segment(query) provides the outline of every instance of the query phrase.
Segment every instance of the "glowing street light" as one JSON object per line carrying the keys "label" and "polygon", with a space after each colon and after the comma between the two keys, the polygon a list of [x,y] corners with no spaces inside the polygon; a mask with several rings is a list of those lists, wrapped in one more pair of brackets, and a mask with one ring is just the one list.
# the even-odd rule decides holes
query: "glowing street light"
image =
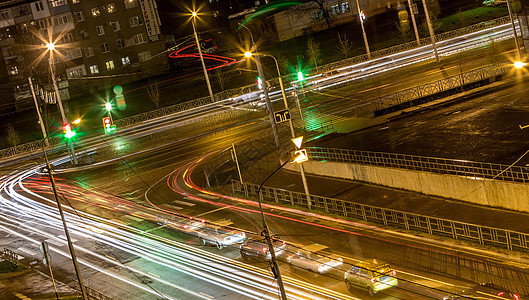
{"label": "glowing street light", "polygon": [[205,64],[202,53],[201,47],[196,30],[196,24],[195,26],[197,16],[197,12],[193,11],[191,14],[192,16],[192,25],[195,38],[199,54],[199,55],[203,69],[204,75],[207,85],[210,97],[213,102],[214,100],[213,94],[209,78]]}
{"label": "glowing street light", "polygon": [[[63,125],[64,126],[68,125],[69,123],[68,119],[65,113],[60,95],[53,68],[53,54],[55,50],[55,43],[51,42],[46,43],[46,47],[48,50],[50,55],[49,60],[49,66],[53,85],[62,119]],[[73,140],[68,142],[71,154],[72,164],[77,166],[77,160],[74,147]]]}
{"label": "glowing street light", "polygon": [[518,69],[520,69],[527,65],[528,64],[521,61],[517,61],[515,62],[514,63],[514,67]]}

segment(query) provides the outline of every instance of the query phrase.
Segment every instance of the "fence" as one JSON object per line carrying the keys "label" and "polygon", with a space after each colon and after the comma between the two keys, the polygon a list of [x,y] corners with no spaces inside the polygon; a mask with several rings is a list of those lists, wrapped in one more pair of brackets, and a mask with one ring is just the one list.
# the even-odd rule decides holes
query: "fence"
{"label": "fence", "polygon": [[18,266],[18,255],[14,252],[6,248],[4,248],[3,253],[3,258],[9,261],[14,264],[17,264]]}
{"label": "fence", "polygon": [[522,166],[511,166],[501,164],[439,158],[402,154],[353,150],[331,148],[313,147],[308,147],[307,152],[310,160],[321,161],[327,161],[347,163],[351,163],[412,170],[469,177],[474,178],[482,178],[506,181],[520,182],[524,183],[529,182],[529,168]]}
{"label": "fence", "polygon": [[[505,16],[505,17],[483,22],[466,27],[443,33],[435,35],[436,42],[438,43],[445,40],[471,33],[477,32],[486,29],[506,24],[510,22],[509,16]],[[368,60],[367,54],[363,54],[351,58],[331,63],[308,70],[307,73],[313,75],[326,72],[351,65],[363,62]],[[417,48],[418,46],[416,41],[412,41],[407,43],[397,45],[387,48],[372,52],[371,53],[371,58],[373,59]],[[431,40],[429,36],[420,40],[420,46],[431,44]]]}
{"label": "fence", "polygon": [[[404,229],[424,232],[430,235],[449,237],[453,239],[474,242],[484,245],[490,245],[508,249],[529,250],[529,234],[507,230],[454,221],[372,206],[344,200],[314,195],[310,195],[311,203],[309,208],[305,194],[291,191],[263,186],[261,190],[261,199],[272,202],[319,210],[334,214],[361,219],[367,222],[372,222]],[[232,180],[232,192],[256,197],[259,185]]]}

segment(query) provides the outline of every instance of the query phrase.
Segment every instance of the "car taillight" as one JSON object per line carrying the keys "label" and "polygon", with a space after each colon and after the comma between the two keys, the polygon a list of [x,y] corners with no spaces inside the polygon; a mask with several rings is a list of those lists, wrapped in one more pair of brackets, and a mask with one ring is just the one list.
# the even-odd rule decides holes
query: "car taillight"
{"label": "car taillight", "polygon": [[205,219],[202,219],[201,222],[204,223],[205,223]]}
{"label": "car taillight", "polygon": [[284,241],[281,243],[284,245],[286,245],[286,242]]}
{"label": "car taillight", "polygon": [[377,282],[376,281],[376,278],[371,278],[370,282],[371,281],[373,283]]}
{"label": "car taillight", "polygon": [[504,293],[505,292],[502,292],[498,293],[498,296],[502,296]]}
{"label": "car taillight", "polygon": [[184,229],[188,229],[188,225],[184,225]]}
{"label": "car taillight", "polygon": [[267,247],[263,247],[262,250],[265,254],[268,250],[268,248]]}
{"label": "car taillight", "polygon": [[520,295],[514,294],[513,295],[516,300],[519,300],[520,299],[519,296]]}
{"label": "car taillight", "polygon": [[397,274],[397,273],[394,269],[391,273],[392,276],[396,276]]}

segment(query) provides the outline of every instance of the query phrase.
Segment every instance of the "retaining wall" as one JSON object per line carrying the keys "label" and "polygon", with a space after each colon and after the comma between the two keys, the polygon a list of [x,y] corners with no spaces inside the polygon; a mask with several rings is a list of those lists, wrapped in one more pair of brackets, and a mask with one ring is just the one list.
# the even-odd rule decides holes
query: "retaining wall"
{"label": "retaining wall", "polygon": [[[308,161],[303,163],[305,172],[325,176],[366,182],[389,187],[403,189],[438,196],[460,200],[477,204],[514,210],[529,212],[529,185],[524,183],[508,182],[487,179],[458,176],[392,168],[365,165],[329,162],[320,162]],[[299,170],[296,164],[287,164],[285,168],[298,172]]]}

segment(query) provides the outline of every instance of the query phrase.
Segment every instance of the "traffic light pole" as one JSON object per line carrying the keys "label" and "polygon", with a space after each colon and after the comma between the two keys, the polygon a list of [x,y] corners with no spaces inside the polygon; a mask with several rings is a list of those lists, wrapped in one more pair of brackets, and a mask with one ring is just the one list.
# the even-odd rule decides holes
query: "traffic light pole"
{"label": "traffic light pole", "polygon": [[63,226],[67,240],[68,246],[71,254],[74,267],[80,287],[83,299],[86,300],[88,299],[79,268],[78,266],[75,252],[69,233],[62,208],[60,203],[54,178],[52,174],[51,167],[45,150],[43,146],[43,151],[49,176],[51,182],[54,195],[60,215],[62,220]]}
{"label": "traffic light pole", "polygon": [[[53,85],[62,119],[63,125],[63,126],[69,124],[69,122],[64,110],[59,91],[55,76],[53,69],[53,63],[52,61],[53,53],[54,52],[50,51],[49,66]],[[78,164],[75,152],[73,141],[68,141],[67,143],[69,147],[71,155],[71,161],[74,166]]]}
{"label": "traffic light pole", "polygon": [[[270,120],[275,141],[277,148],[280,148],[280,144],[278,131],[277,127],[273,113],[273,108],[269,96],[266,82],[259,55],[256,55],[255,58],[257,70],[259,75],[263,82],[263,89],[265,97],[265,101]],[[252,33],[249,28],[239,22],[239,25],[245,28],[249,32],[253,49],[253,53],[254,52],[258,53],[257,47],[254,41]]]}

